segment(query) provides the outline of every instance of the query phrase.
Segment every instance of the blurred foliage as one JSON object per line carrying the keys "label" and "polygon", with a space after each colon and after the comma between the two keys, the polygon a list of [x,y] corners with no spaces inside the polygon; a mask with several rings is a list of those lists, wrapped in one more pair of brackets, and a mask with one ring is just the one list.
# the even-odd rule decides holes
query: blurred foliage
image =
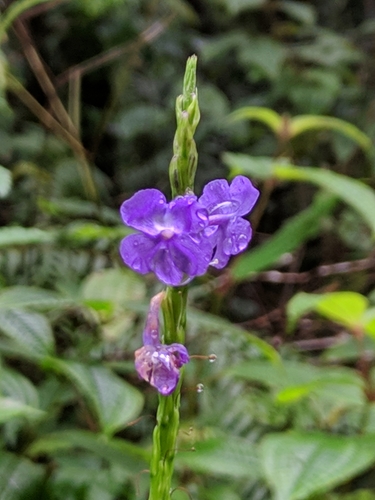
{"label": "blurred foliage", "polygon": [[197,357],[188,363],[182,396],[182,415],[173,498],[208,500],[305,500],[373,500],[375,496],[375,353],[374,220],[375,4],[373,0],[136,0],[4,0],[1,4],[0,113],[0,500],[133,500],[147,497],[147,471],[157,395],[134,374],[133,351],[138,348],[148,300],[161,286],[150,276],[140,278],[124,268],[118,256],[118,243],[127,232],[118,215],[119,204],[137,189],[156,186],[169,196],[168,171],[175,129],[174,106],[188,55],[198,53],[198,89],[202,116],[196,137],[199,155],[196,194],[207,180],[240,174],[249,175],[263,193],[251,220],[255,234],[250,248],[221,273],[215,272],[193,283],[190,290],[188,348],[191,355],[217,355],[215,364]]}

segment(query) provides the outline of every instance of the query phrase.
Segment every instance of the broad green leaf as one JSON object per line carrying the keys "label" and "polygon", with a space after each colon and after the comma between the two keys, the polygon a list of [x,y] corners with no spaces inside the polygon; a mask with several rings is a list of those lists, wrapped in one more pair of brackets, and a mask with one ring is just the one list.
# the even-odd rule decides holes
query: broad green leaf
{"label": "broad green leaf", "polygon": [[313,25],[316,20],[316,13],[315,8],[311,5],[297,1],[285,0],[280,4],[280,8],[289,16],[297,21],[307,25]]}
{"label": "broad green leaf", "polygon": [[12,179],[10,171],[4,167],[0,165],[0,198],[5,198],[9,193],[11,189],[12,185]]}
{"label": "broad green leaf", "polygon": [[259,9],[266,4],[266,0],[220,0],[226,7],[230,14],[235,15],[243,11],[254,10]]}
{"label": "broad green leaf", "polygon": [[35,458],[41,455],[59,455],[64,451],[68,452],[77,448],[87,450],[106,460],[117,463],[129,472],[136,473],[148,466],[149,458],[148,451],[123,439],[117,438],[109,438],[101,434],[96,434],[88,431],[80,430],[76,430],[66,431],[64,430],[57,432],[45,435],[40,440],[34,441],[26,451],[27,456]]}
{"label": "broad green leaf", "polygon": [[345,384],[351,384],[362,387],[363,382],[357,373],[348,368],[336,367],[324,367],[314,366],[305,362],[283,360],[282,363],[273,364],[265,360],[253,360],[249,362],[244,362],[230,368],[227,373],[231,375],[245,380],[257,382],[278,391],[290,387],[297,387],[301,385],[308,384],[318,381],[329,381],[333,383],[341,382]]}
{"label": "broad green leaf", "polygon": [[364,327],[366,333],[374,339],[375,337],[375,307],[374,307],[367,309],[367,310],[364,314],[362,319],[362,323]]}
{"label": "broad green leaf", "polygon": [[124,226],[104,226],[96,223],[90,222],[75,221],[67,226],[65,226],[62,235],[65,242],[71,245],[84,245],[92,243],[96,243],[100,240],[112,240],[117,241],[132,233],[134,231]]}
{"label": "broad green leaf", "polygon": [[11,287],[7,287],[0,291],[0,309],[10,309],[27,308],[39,310],[47,310],[64,307],[72,304],[72,302],[64,298],[59,294],[55,292],[35,287],[19,286],[15,286]]}
{"label": "broad green leaf", "polygon": [[4,396],[14,399],[14,400],[39,409],[39,396],[36,387],[31,383],[29,379],[17,372],[1,366],[0,371],[0,393]]}
{"label": "broad green leaf", "polygon": [[248,119],[262,122],[264,124],[267,126],[276,134],[278,133],[282,126],[282,117],[277,113],[271,109],[263,107],[245,107],[237,110],[230,115],[229,118],[234,121]]}
{"label": "broad green leaf", "polygon": [[316,302],[316,311],[327,318],[351,328],[355,328],[361,325],[364,313],[369,303],[367,298],[360,294],[353,292],[335,292],[322,295],[322,299]]}
{"label": "broad green leaf", "polygon": [[54,353],[54,340],[51,327],[45,316],[41,314],[20,309],[0,309],[0,332],[10,338],[21,356],[25,356],[37,360]]}
{"label": "broad green leaf", "polygon": [[204,312],[196,310],[197,309],[188,308],[188,321],[200,327],[218,332],[222,335],[226,334],[233,335],[241,335],[250,344],[255,346],[259,351],[261,353],[272,362],[278,362],[280,359],[278,352],[269,344],[252,333],[245,330],[220,317]]}
{"label": "broad green leaf", "polygon": [[188,467],[194,471],[221,477],[223,476],[231,478],[253,478],[257,479],[259,475],[258,456],[253,442],[245,439],[232,436],[222,436],[218,438],[211,438],[207,440],[197,440],[194,444],[194,452],[188,451],[184,452],[180,450],[177,456],[177,464],[181,464]]}
{"label": "broad green leaf", "polygon": [[255,66],[261,74],[262,78],[266,78],[270,80],[276,79],[280,74],[282,67],[287,55],[286,47],[281,43],[275,39],[265,36],[254,36],[249,39],[249,44],[245,46],[240,46],[238,52],[238,58],[244,68],[251,72],[253,71]]}
{"label": "broad green leaf", "polygon": [[355,372],[341,373],[339,370],[337,374],[332,371],[326,370],[322,370],[322,372],[317,380],[303,384],[296,384],[281,390],[276,394],[275,398],[278,403],[289,404],[299,400],[308,396],[312,396],[315,401],[322,401],[325,399],[333,406],[343,409],[353,406],[357,406],[363,408],[365,403],[364,387],[364,383]]}
{"label": "broad green leaf", "polygon": [[354,363],[361,356],[363,352],[375,352],[375,345],[374,338],[372,336],[365,336],[360,344],[350,333],[344,333],[337,337],[337,343],[326,349],[321,355],[321,360],[331,363]]}
{"label": "broad green leaf", "polygon": [[49,231],[43,230],[36,228],[27,228],[15,226],[0,228],[0,247],[18,246],[40,244],[51,243],[56,240],[55,234]]}
{"label": "broad green leaf", "polygon": [[1,450],[0,455],[0,500],[24,500],[28,499],[33,500],[39,500],[45,479],[45,471],[44,466],[35,464],[28,460],[7,452]]}
{"label": "broad green leaf", "polygon": [[337,118],[328,116],[304,115],[300,115],[291,119],[290,129],[291,137],[295,137],[305,132],[313,130],[332,130],[340,133],[351,139],[361,147],[365,152],[369,152],[372,148],[372,142],[370,138],[355,126],[353,124]]}
{"label": "broad green leaf", "polygon": [[265,437],[261,443],[260,450],[261,463],[267,480],[274,494],[274,500],[303,500],[314,494],[326,492],[335,487],[348,481],[371,466],[375,459],[375,435],[357,436],[332,435],[315,432],[295,432],[290,433],[270,434]]}
{"label": "broad green leaf", "polygon": [[83,396],[98,422],[103,433],[110,435],[123,428],[138,416],[143,406],[143,397],[141,393],[110,370],[102,366],[90,366],[71,361],[67,361],[56,358],[49,358],[44,360],[43,365],[46,369],[51,369],[66,376]]}
{"label": "broad green leaf", "polygon": [[301,292],[294,295],[291,300],[287,303],[286,311],[287,319],[287,332],[291,333],[290,332],[294,330],[299,319],[304,315],[314,310],[317,306],[318,302],[322,300],[323,295],[317,294],[310,294],[303,292]]}
{"label": "broad green leaf", "polygon": [[273,389],[278,390],[298,384],[309,383],[319,378],[319,368],[308,364],[296,361],[283,361],[277,364],[264,360],[259,360],[255,359],[248,362],[242,362],[230,368],[227,373],[232,376],[245,380],[259,383]]}
{"label": "broad green leaf", "polygon": [[297,215],[291,218],[267,241],[263,244],[236,259],[230,269],[233,277],[237,280],[245,279],[253,273],[263,271],[276,262],[286,253],[291,252],[298,248],[303,242],[317,235],[321,231],[322,219],[330,213],[335,206],[336,198],[322,194],[318,194],[311,205],[306,209]]}
{"label": "broad green leaf", "polygon": [[231,176],[234,176],[238,174],[244,174],[256,179],[265,180],[273,177],[275,160],[269,157],[256,157],[238,153],[223,153],[223,160],[229,167],[231,172]]}
{"label": "broad green leaf", "polygon": [[11,420],[22,417],[30,419],[35,419],[43,417],[45,414],[45,412],[35,408],[22,403],[14,399],[6,397],[0,397],[0,425]]}
{"label": "broad green leaf", "polygon": [[363,54],[352,44],[348,42],[348,38],[342,35],[335,33],[331,30],[319,29],[314,37],[309,41],[296,45],[293,50],[293,56],[302,61],[310,66],[311,62],[319,67],[326,67],[331,71],[331,68],[337,68],[341,65],[349,66],[347,64],[358,63],[363,58]]}
{"label": "broad green leaf", "polygon": [[319,186],[337,196],[360,214],[363,219],[368,225],[375,237],[375,219],[373,215],[375,212],[375,193],[369,186],[358,180],[327,170],[309,167],[275,166],[275,176],[281,180],[300,181],[304,181],[311,182]]}
{"label": "broad green leaf", "polygon": [[82,295],[85,301],[89,303],[92,301],[107,301],[123,305],[132,300],[141,300],[145,297],[146,291],[145,284],[136,274],[124,269],[108,269],[90,274],[84,281],[82,285]]}
{"label": "broad green leaf", "polygon": [[[49,213],[55,216],[62,216],[71,217],[77,219],[82,218],[99,219],[102,224],[120,224],[121,220],[118,212],[111,208],[103,206],[99,208],[96,203],[75,198],[71,198],[67,199],[62,197],[60,198],[48,199],[39,199],[39,206],[45,213]],[[68,226],[67,231],[68,237],[70,228]]]}

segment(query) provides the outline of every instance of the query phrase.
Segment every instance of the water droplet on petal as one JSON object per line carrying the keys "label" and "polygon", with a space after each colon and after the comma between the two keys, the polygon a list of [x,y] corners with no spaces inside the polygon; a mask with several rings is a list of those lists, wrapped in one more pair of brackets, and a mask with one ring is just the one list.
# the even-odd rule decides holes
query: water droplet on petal
{"label": "water droplet on petal", "polygon": [[210,363],[214,363],[217,359],[217,358],[216,354],[210,354],[208,357],[208,359]]}
{"label": "water droplet on petal", "polygon": [[196,389],[198,393],[202,393],[204,390],[204,385],[202,383],[198,383],[200,384],[197,384]]}
{"label": "water droplet on petal", "polygon": [[138,241],[134,241],[136,242],[133,242],[133,246],[135,247],[139,246],[139,242]]}
{"label": "water droplet on petal", "polygon": [[237,239],[237,247],[238,251],[241,251],[245,249],[248,243],[248,239],[247,235],[243,234],[240,234]]}

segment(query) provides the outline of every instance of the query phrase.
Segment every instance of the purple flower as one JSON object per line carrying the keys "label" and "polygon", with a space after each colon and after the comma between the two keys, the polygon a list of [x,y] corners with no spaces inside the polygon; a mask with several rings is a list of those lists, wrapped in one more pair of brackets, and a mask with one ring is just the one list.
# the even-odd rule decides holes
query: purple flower
{"label": "purple flower", "polygon": [[208,226],[207,211],[197,202],[197,198],[192,194],[177,197],[168,204],[162,193],[155,189],[146,189],[138,192],[131,198],[123,203],[121,207],[121,215],[125,224],[140,232],[130,235],[122,240],[120,248],[121,255],[125,263],[134,270],[142,274],[153,271],[162,283],[174,286],[185,284],[195,277],[205,273],[212,257],[212,248],[211,241],[204,236],[203,229]]}
{"label": "purple flower", "polygon": [[205,187],[199,201],[208,210],[209,222],[209,227],[204,230],[206,236],[211,242],[212,246],[215,250],[210,265],[219,268],[223,268],[228,262],[231,255],[235,255],[244,250],[247,246],[251,238],[252,230],[249,222],[241,217],[248,214],[255,204],[259,196],[259,192],[252,184],[249,179],[243,176],[236,176],[230,185],[223,179],[211,181]]}
{"label": "purple flower", "polygon": [[139,376],[148,382],[159,391],[160,395],[169,396],[175,389],[178,383],[180,376],[180,368],[189,361],[189,355],[187,350],[182,344],[176,343],[168,345],[164,345],[160,343],[159,323],[159,311],[161,303],[164,297],[164,291],[152,298],[143,335],[143,346],[135,352],[135,366]]}

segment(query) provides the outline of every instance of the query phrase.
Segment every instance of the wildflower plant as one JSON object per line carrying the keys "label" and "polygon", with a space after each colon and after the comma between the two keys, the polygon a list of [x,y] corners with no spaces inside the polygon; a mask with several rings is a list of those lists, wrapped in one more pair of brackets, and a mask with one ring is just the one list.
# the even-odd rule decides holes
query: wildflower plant
{"label": "wildflower plant", "polygon": [[[150,487],[149,500],[169,500],[171,496],[171,485],[179,422],[180,391],[184,365],[189,362],[189,355],[185,345],[187,290],[187,284],[196,277],[204,275],[210,266],[221,269],[227,264],[231,256],[239,253],[247,247],[252,235],[250,223],[243,218],[254,206],[260,193],[245,176],[236,176],[230,184],[224,179],[214,180],[206,184],[199,199],[194,193],[194,181],[198,157],[193,135],[200,119],[196,82],[196,55],[188,58],[183,86],[183,94],[178,97],[176,103],[177,128],[173,144],[173,155],[169,169],[173,201],[167,202],[163,193],[156,189],[142,189],[123,203],[120,210],[123,222],[137,231],[121,240],[120,253],[125,263],[135,271],[144,274],[153,272],[161,283],[167,285],[166,289],[152,298],[143,335],[143,345],[135,353],[135,365],[138,375],[159,391],[159,401],[153,438],[153,447],[150,468]],[[163,315],[163,332],[160,327],[159,316],[160,308]]]}

